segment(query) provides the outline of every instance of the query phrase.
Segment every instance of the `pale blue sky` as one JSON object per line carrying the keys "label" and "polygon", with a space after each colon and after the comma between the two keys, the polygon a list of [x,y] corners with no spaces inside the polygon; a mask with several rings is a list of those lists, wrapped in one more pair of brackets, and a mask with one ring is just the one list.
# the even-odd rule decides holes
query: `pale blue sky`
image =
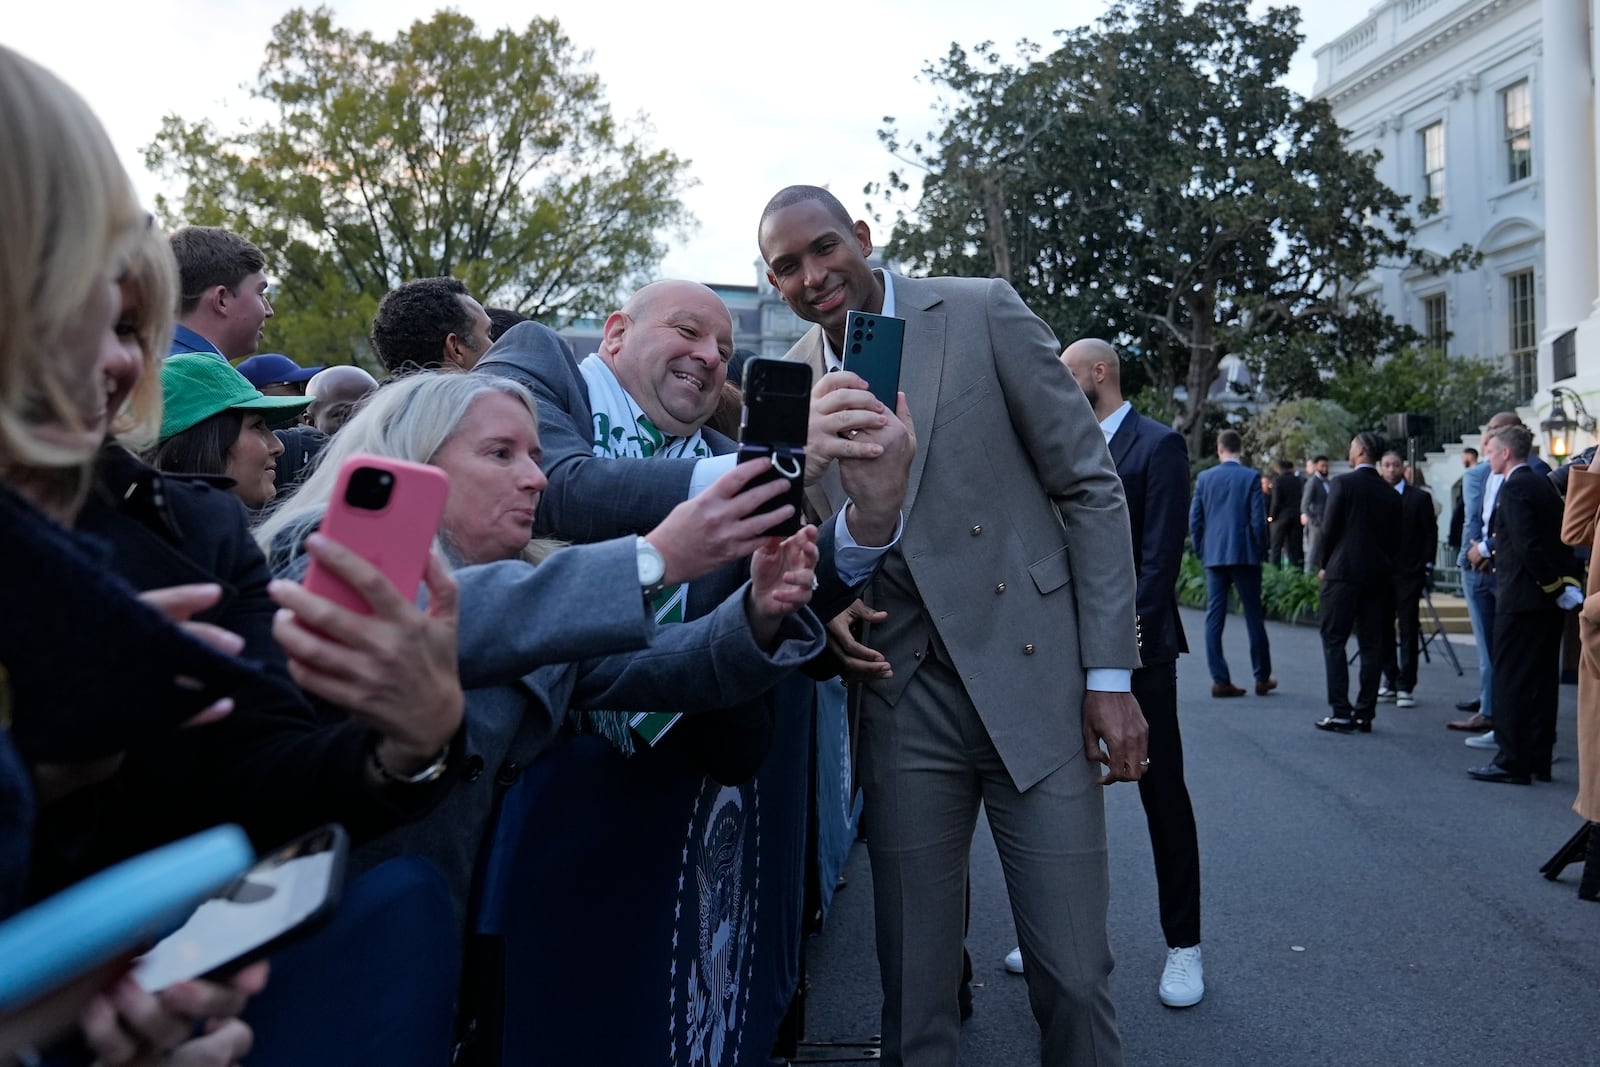
{"label": "pale blue sky", "polygon": [[[853,210],[865,214],[864,184],[882,180],[895,164],[876,139],[884,115],[895,115],[903,131],[923,132],[933,123],[933,89],[918,77],[923,64],[946,53],[952,41],[968,47],[989,39],[1006,47],[1023,36],[1047,45],[1054,29],[1091,22],[1107,6],[1100,0],[1027,0],[976,4],[968,0],[888,0],[848,5],[784,5],[714,0],[690,4],[477,0],[453,5],[483,26],[522,25],[535,15],[555,15],[577,47],[593,51],[593,63],[617,115],[648,114],[655,130],[652,142],[691,160],[699,184],[684,197],[701,226],[667,255],[662,274],[737,285],[755,282],[754,227],[767,196],[789,182],[827,184]],[[230,124],[255,106],[244,87],[254,82],[272,24],[295,5],[281,0],[149,0],[121,5],[49,0],[8,11],[0,39],[55,71],[84,94],[111,131],[123,159],[147,200],[159,189],[139,154],[168,112]],[[330,0],[339,24],[385,36],[445,5],[434,0]],[[1289,79],[1296,90],[1309,93],[1316,73],[1311,52],[1357,22],[1359,15],[1306,4],[1304,45]]]}

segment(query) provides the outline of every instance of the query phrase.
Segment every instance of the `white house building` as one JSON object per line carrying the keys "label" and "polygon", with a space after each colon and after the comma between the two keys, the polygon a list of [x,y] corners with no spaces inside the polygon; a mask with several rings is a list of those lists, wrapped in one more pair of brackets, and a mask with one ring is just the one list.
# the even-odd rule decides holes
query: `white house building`
{"label": "white house building", "polygon": [[[1508,369],[1526,420],[1534,429],[1551,420],[1553,401],[1573,420],[1585,401],[1600,414],[1600,276],[1596,265],[1600,236],[1596,181],[1595,36],[1591,31],[1600,0],[1383,0],[1348,32],[1317,50],[1318,72],[1314,95],[1329,101],[1353,148],[1380,150],[1379,177],[1418,203],[1431,198],[1439,210],[1418,222],[1419,245],[1442,254],[1467,242],[1483,255],[1476,270],[1438,276],[1391,270],[1369,280],[1391,313],[1454,353],[1495,360]],[[1540,435],[1545,455],[1573,453],[1593,442],[1592,422],[1587,433]],[[1453,481],[1459,444],[1437,473]]]}

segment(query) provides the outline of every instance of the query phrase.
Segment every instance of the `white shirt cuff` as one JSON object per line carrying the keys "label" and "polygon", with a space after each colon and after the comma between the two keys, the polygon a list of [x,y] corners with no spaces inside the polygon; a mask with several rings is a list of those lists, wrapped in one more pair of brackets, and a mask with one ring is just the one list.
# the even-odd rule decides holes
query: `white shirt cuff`
{"label": "white shirt cuff", "polygon": [[1088,668],[1087,674],[1086,688],[1091,691],[1122,693],[1131,692],[1131,670],[1114,668]]}
{"label": "white shirt cuff", "polygon": [[737,462],[737,452],[698,460],[692,474],[689,489],[690,498],[697,496],[723,475],[735,469]]}
{"label": "white shirt cuff", "polygon": [[898,542],[903,530],[903,514],[897,517],[897,523],[891,542],[881,547],[865,547],[858,544],[851,534],[846,518],[848,503],[837,512],[835,523],[835,545],[834,564],[839,578],[844,584],[853,586],[865,581],[884,554]]}

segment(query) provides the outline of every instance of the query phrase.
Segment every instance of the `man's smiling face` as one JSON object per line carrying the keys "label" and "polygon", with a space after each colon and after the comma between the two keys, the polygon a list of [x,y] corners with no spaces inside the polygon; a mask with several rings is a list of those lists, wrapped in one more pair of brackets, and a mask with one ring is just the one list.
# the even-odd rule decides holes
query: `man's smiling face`
{"label": "man's smiling face", "polygon": [[841,340],[848,311],[882,311],[882,290],[867,260],[872,251],[870,232],[865,222],[848,223],[837,217],[819,200],[803,200],[771,213],[760,227],[761,251],[768,264],[768,278],[792,310],[803,320],[821,324],[837,351]]}
{"label": "man's smiling face", "polygon": [[601,352],[619,381],[657,427],[671,436],[686,436],[698,430],[716,410],[733,346],[731,315],[713,291],[693,282],[663,281],[644,287],[623,310],[613,314],[606,322]]}

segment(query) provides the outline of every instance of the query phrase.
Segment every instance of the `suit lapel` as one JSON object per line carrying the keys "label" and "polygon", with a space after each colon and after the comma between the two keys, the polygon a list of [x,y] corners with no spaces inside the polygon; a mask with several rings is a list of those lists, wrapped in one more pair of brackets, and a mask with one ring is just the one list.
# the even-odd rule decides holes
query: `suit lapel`
{"label": "suit lapel", "polygon": [[905,319],[907,324],[900,383],[905,394],[918,441],[916,452],[910,471],[904,513],[911,514],[928,453],[946,353],[946,318],[944,314],[931,311],[943,301],[936,289],[925,281],[903,278],[895,274],[894,279],[897,316]]}
{"label": "suit lapel", "polygon": [[1108,443],[1109,449],[1115,465],[1120,471],[1128,454],[1131,450],[1138,437],[1137,427],[1138,413],[1130,409]]}

